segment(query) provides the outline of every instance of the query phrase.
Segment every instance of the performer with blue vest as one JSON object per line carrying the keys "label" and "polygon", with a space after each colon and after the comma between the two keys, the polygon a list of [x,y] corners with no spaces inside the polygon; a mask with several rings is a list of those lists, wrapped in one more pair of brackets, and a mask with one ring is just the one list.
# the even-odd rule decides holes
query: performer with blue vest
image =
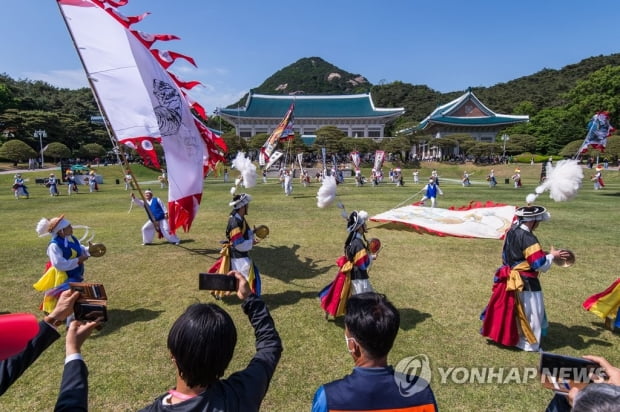
{"label": "performer with blue vest", "polygon": [[435,178],[430,177],[428,183],[423,190],[425,191],[425,195],[423,197],[420,202],[423,204],[427,199],[431,199],[431,207],[436,207],[436,200],[437,194],[443,195],[443,193],[439,187],[439,185],[435,182]]}
{"label": "performer with blue vest", "polygon": [[168,242],[176,245],[180,244],[180,240],[175,234],[171,234],[168,221],[168,215],[167,210],[163,202],[159,198],[153,197],[153,193],[150,189],[144,190],[144,196],[145,200],[137,199],[133,193],[131,195],[132,202],[142,207],[148,208],[147,213],[149,220],[143,225],[142,230],[143,245],[148,245],[152,244],[156,231],[161,239],[162,235]]}
{"label": "performer with blue vest", "polygon": [[47,185],[49,188],[50,196],[59,196],[58,187],[57,188],[58,183],[58,179],[56,178],[54,173],[51,173],[48,178]]}
{"label": "performer with blue vest", "polygon": [[69,282],[84,282],[84,263],[90,256],[88,250],[73,234],[73,228],[70,222],[61,215],[51,219],[42,218],[37,225],[36,230],[40,237],[48,235],[53,236],[47,248],[47,254],[49,258],[44,275],[33,285],[36,290],[45,292],[41,310],[50,314],[55,307],[60,294],[69,288]]}

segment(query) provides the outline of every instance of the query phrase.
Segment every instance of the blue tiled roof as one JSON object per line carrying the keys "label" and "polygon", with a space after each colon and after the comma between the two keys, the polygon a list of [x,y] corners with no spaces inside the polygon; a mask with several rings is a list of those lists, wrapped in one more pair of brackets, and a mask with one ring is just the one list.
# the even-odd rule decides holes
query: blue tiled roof
{"label": "blue tiled roof", "polygon": [[[457,125],[470,126],[478,126],[509,125],[529,121],[529,116],[499,114],[492,111],[481,102],[469,88],[466,93],[454,100],[438,107],[428,116],[420,122],[416,129],[423,130],[433,124]],[[464,116],[451,116],[467,103],[472,104],[480,110],[485,116],[474,116],[470,117]]]}
{"label": "blue tiled roof", "polygon": [[281,96],[250,94],[246,103],[246,107],[221,109],[221,113],[230,117],[251,118],[281,118],[287,111],[291,103],[295,101],[295,109],[294,114],[296,118],[310,118],[387,117],[398,116],[404,114],[404,108],[376,108],[373,103],[370,94],[345,95],[333,96]]}

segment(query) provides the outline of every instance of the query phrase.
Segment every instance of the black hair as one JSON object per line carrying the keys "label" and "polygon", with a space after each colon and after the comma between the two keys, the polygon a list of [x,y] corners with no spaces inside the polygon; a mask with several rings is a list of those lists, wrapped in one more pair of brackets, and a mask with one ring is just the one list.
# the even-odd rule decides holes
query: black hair
{"label": "black hair", "polygon": [[376,359],[387,356],[392,347],[398,331],[400,322],[400,315],[398,311],[390,301],[383,295],[372,292],[368,292],[351,296],[348,300],[346,306],[345,325],[350,335],[355,338],[357,342],[371,357]]}
{"label": "black hair", "polygon": [[222,377],[233,355],[237,339],[237,332],[233,320],[227,312],[215,304],[199,304],[190,305],[186,310],[174,323],[168,335],[167,346],[176,363],[180,376],[189,387],[206,386],[215,382]]}

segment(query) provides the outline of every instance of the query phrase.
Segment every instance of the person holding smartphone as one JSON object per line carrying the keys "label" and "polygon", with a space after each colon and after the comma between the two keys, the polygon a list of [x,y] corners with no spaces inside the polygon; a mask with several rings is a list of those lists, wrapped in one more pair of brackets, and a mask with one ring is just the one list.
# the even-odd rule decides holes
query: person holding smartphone
{"label": "person holding smartphone", "polygon": [[584,355],[584,359],[597,363],[606,376],[604,377],[593,375],[592,378],[593,382],[581,389],[577,387],[571,388],[568,394],[556,394],[546,408],[546,412],[568,412],[615,411],[620,410],[620,368],[615,367],[606,359],[600,356]]}
{"label": "person holding smartphone", "polygon": [[237,283],[236,295],[243,301],[241,307],[254,328],[256,352],[246,368],[230,374],[227,379],[222,379],[233,356],[237,339],[236,327],[230,315],[217,304],[197,303],[189,306],[185,311],[173,324],[168,335],[167,344],[176,373],[176,386],[157,398],[141,411],[219,411],[238,412],[258,411],[282,353],[282,343],[272,318],[263,300],[251,291],[244,275],[237,271],[232,271],[227,274],[236,277]]}

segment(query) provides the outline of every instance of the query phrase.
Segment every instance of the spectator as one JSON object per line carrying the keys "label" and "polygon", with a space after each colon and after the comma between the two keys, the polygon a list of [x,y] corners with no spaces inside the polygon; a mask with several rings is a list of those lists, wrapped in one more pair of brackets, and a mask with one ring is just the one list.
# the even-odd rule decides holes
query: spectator
{"label": "spectator", "polygon": [[84,342],[96,327],[100,325],[100,321],[89,321],[84,323],[73,320],[67,329],[66,342],[66,354],[62,379],[59,393],[55,408],[55,412],[64,411],[76,412],[77,411],[88,411],[88,371],[85,363],[81,355],[81,347]]}
{"label": "spectator", "polygon": [[605,358],[597,356],[587,355],[584,358],[598,363],[607,376],[607,379],[595,376],[593,382],[581,390],[575,387],[570,390],[567,396],[560,394],[556,394],[546,408],[546,412],[618,412],[620,403],[620,368],[613,367]]}
{"label": "spectator", "polygon": [[[395,376],[395,371],[388,363],[388,354],[392,347],[399,329],[400,317],[398,310],[382,295],[370,292],[352,296],[347,302],[345,321],[345,338],[347,349],[353,359],[355,366],[352,373],[343,378],[321,386],[315,394],[312,406],[312,412],[334,411],[415,410],[436,411],[437,407],[434,395],[428,383],[418,376]],[[416,382],[416,387],[420,388],[417,392],[409,396],[400,392],[395,379],[402,379],[406,382]]]}
{"label": "spectator", "polygon": [[258,411],[281,355],[282,345],[273,321],[264,302],[256,295],[251,293],[248,283],[241,273],[234,271],[229,273],[237,278],[237,296],[243,300],[242,307],[254,329],[256,340],[256,353],[246,368],[231,375],[226,379],[221,379],[233,355],[237,337],[236,328],[230,316],[216,304],[196,304],[189,306],[186,310],[174,323],[168,335],[168,346],[176,371],[176,387],[158,398],[142,411],[165,411],[169,410],[190,411]]}
{"label": "spectator", "polygon": [[[56,306],[52,312],[44,317],[38,324],[38,332],[35,337],[30,340],[21,352],[6,359],[0,361],[0,396],[4,393],[24,372],[39,356],[42,352],[46,349],[56,340],[61,336],[55,328],[64,323],[66,318],[73,314],[73,306],[75,302],[79,297],[81,293],[67,290],[62,293],[59,298]],[[10,339],[15,337],[0,328],[0,342],[4,342],[4,339]]]}

